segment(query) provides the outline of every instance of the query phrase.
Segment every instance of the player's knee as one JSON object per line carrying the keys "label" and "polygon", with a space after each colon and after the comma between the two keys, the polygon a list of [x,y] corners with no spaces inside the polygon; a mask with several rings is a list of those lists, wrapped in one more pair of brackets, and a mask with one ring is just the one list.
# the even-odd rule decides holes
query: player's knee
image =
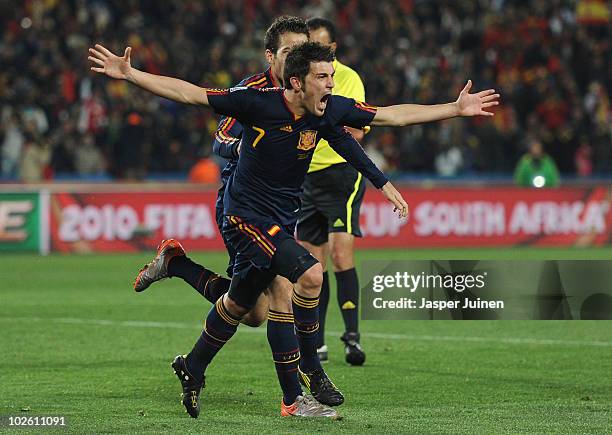
{"label": "player's knee", "polygon": [[235,301],[227,294],[223,298],[223,303],[226,309],[231,316],[237,319],[242,319],[246,315],[249,310],[249,308],[241,306]]}
{"label": "player's knee", "polygon": [[303,241],[298,242],[311,253],[318,261],[322,263],[325,261],[327,254],[327,243],[320,245],[316,245],[309,242]]}
{"label": "player's knee", "polygon": [[323,272],[327,270],[327,260],[326,255],[322,255],[324,256],[319,260],[321,264]]}
{"label": "player's knee", "polygon": [[242,323],[247,326],[255,328],[260,326],[266,321],[267,317],[267,311],[263,312],[264,311],[251,311],[245,315],[242,319]]}
{"label": "player's knee", "polygon": [[286,313],[291,313],[292,311],[291,297],[293,290],[293,284],[288,280],[278,275],[270,285],[267,292],[269,300],[270,309]]}
{"label": "player's knee", "polygon": [[310,294],[303,295],[309,297],[316,297],[319,295],[323,280],[323,272],[322,267],[320,263],[316,263],[303,273],[299,278],[298,283],[302,290]]}
{"label": "player's knee", "polygon": [[267,293],[270,298],[282,298],[290,295],[293,288],[293,284],[287,279],[281,276],[276,276],[273,280],[268,287],[268,293]]}
{"label": "player's knee", "polygon": [[259,327],[267,320],[269,304],[268,300],[268,296],[262,293],[259,296],[255,305],[242,319],[242,323],[250,327]]}
{"label": "player's knee", "polygon": [[347,249],[343,247],[338,246],[333,249],[330,254],[335,271],[342,271],[350,269],[354,267],[353,253],[351,249]]}

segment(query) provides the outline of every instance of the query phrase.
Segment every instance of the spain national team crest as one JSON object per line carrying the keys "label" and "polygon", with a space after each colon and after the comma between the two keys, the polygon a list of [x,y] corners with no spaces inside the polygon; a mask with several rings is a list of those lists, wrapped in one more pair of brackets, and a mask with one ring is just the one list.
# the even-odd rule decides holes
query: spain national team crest
{"label": "spain national team crest", "polygon": [[316,146],[316,141],[317,131],[313,130],[306,130],[300,132],[300,137],[299,142],[297,148],[300,150],[310,150]]}

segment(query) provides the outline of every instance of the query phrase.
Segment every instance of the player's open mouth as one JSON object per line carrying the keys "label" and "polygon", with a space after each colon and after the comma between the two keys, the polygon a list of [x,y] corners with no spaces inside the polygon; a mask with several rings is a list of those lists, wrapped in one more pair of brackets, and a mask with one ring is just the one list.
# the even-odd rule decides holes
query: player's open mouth
{"label": "player's open mouth", "polygon": [[325,109],[329,98],[331,95],[332,94],[327,94],[323,96],[320,101],[320,105],[322,109]]}

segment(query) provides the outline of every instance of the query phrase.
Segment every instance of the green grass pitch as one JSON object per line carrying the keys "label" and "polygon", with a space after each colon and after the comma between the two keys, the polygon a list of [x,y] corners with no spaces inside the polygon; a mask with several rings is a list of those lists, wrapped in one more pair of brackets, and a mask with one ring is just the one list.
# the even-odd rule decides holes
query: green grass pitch
{"label": "green grass pitch", "polygon": [[[376,433],[603,433],[612,431],[612,321],[547,321],[463,322],[370,321],[360,323],[367,360],[365,367],[353,368],[344,364],[340,340],[341,319],[332,293],[328,340],[331,360],[325,368],[345,394],[347,402],[339,408],[343,421],[305,420],[279,417],[280,393],[265,334],[265,327],[253,329],[243,326],[210,366],[200,419],[190,419],[179,403],[180,387],[169,365],[175,354],[189,352],[210,305],[178,278],[158,283],[141,295],[133,292],[130,285],[139,267],[147,261],[151,254],[40,257],[2,254],[0,270],[0,416],[65,415],[69,426],[54,432],[91,433]],[[514,249],[468,250],[361,251],[357,259],[612,259],[611,249],[565,250]],[[194,259],[219,271],[224,270],[225,255],[213,253],[192,253]]]}

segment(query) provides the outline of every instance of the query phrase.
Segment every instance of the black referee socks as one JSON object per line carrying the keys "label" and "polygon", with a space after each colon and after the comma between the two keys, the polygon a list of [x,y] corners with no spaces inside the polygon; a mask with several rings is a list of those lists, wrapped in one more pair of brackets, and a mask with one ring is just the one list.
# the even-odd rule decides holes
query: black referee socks
{"label": "black referee socks", "polygon": [[345,331],[350,332],[358,332],[358,327],[359,311],[358,307],[359,301],[359,286],[357,273],[355,267],[341,272],[336,272],[335,275],[337,283],[337,298],[344,322],[345,326]]}

